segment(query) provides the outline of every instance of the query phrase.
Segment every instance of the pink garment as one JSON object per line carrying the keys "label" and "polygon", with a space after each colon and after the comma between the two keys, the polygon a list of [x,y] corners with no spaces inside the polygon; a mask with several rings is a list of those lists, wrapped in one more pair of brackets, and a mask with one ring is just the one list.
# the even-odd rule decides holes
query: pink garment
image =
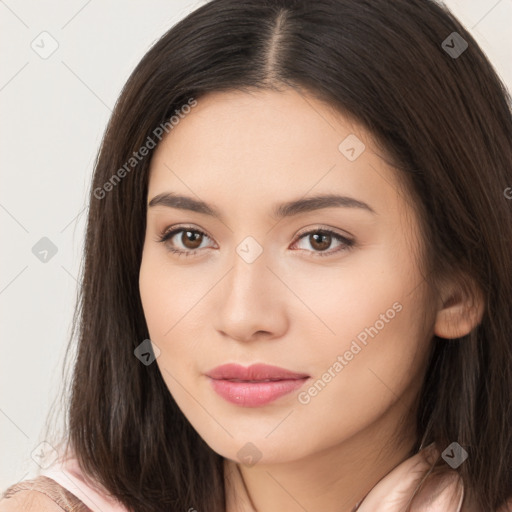
{"label": "pink garment", "polygon": [[[433,444],[418,453],[402,462],[386,475],[376,484],[359,504],[355,505],[352,512],[404,512],[414,491],[431,466],[431,462],[439,456],[439,452],[435,448]],[[456,471],[451,469],[440,478],[432,478],[424,487],[419,495],[414,500],[410,512],[483,512],[468,504],[462,508],[462,502],[464,494],[462,483]],[[247,493],[238,494],[228,493],[227,498],[227,511],[232,512],[238,510],[237,503],[243,506],[245,510],[256,512]],[[232,483],[236,482],[238,488],[243,489],[242,477],[234,461],[226,460],[226,475]]]}
{"label": "pink garment", "polygon": [[[429,469],[433,458],[439,457],[439,452],[431,445],[398,465],[378,482],[361,502],[352,510],[359,512],[403,512],[406,508],[414,490]],[[62,461],[58,461],[40,474],[51,478],[78,498],[94,512],[129,512],[123,505],[103,491],[81,472],[76,459],[72,456]],[[410,512],[482,512],[469,502],[462,507],[464,489],[456,471],[451,470],[442,476],[431,478],[414,501]],[[243,504],[245,509],[254,511],[250,504],[250,499],[245,492],[235,495],[227,491],[227,512],[236,512],[239,504]],[[239,471],[235,462],[225,458],[226,479],[232,483],[237,481],[239,490],[244,488]],[[508,512],[506,505],[496,512]],[[512,500],[508,505],[512,512]]]}
{"label": "pink garment", "polygon": [[80,469],[76,457],[70,457],[63,460],[59,460],[48,468],[41,471],[40,475],[48,477],[55,481],[78,498],[89,508],[94,512],[129,512],[119,501],[104,492],[92,481],[84,476]]}

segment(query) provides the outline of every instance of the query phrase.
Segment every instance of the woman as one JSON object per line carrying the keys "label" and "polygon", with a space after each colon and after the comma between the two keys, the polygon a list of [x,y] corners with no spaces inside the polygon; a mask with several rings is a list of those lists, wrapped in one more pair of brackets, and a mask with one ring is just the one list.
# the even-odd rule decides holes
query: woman
{"label": "woman", "polygon": [[446,9],[430,0],[213,0],[183,19],[156,43],[131,75],[114,110],[96,164],[91,194],[78,327],[79,342],[68,415],[68,433],[59,446],[60,459],[33,480],[16,484],[5,492],[0,510],[173,510],[233,512],[284,510],[381,511],[512,511],[511,389],[512,385],[512,202],[512,120],[509,94],[474,39]]}

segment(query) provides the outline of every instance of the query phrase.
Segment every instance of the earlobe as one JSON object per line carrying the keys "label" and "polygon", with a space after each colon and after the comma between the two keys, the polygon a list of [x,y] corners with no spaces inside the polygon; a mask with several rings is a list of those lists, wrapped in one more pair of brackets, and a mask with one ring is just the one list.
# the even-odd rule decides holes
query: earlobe
{"label": "earlobe", "polygon": [[468,334],[476,327],[480,324],[483,316],[485,303],[483,293],[478,288],[471,296],[462,294],[460,289],[453,291],[442,303],[441,309],[438,310],[434,328],[434,334],[440,338],[451,339],[459,338]]}

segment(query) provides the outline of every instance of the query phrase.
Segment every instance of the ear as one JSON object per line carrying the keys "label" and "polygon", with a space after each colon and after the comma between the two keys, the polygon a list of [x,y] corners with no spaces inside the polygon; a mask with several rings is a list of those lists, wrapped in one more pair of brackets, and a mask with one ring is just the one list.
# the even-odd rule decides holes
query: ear
{"label": "ear", "polygon": [[473,329],[479,325],[482,319],[485,308],[485,300],[483,292],[473,282],[467,290],[459,284],[461,283],[452,282],[444,287],[439,297],[439,307],[436,316],[434,328],[434,334],[440,338],[451,339],[462,337],[470,333]]}

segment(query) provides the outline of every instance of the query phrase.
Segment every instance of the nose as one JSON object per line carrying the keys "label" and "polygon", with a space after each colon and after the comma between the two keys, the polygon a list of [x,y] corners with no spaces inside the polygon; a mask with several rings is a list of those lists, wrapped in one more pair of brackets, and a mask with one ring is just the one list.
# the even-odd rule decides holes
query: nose
{"label": "nose", "polygon": [[226,337],[241,341],[249,341],[262,338],[271,339],[280,337],[286,332],[289,322],[286,305],[291,295],[285,284],[280,280],[264,252],[254,261],[249,263],[236,253],[232,259],[232,266],[223,280],[222,285],[217,287],[215,301],[218,303],[215,328]]}

